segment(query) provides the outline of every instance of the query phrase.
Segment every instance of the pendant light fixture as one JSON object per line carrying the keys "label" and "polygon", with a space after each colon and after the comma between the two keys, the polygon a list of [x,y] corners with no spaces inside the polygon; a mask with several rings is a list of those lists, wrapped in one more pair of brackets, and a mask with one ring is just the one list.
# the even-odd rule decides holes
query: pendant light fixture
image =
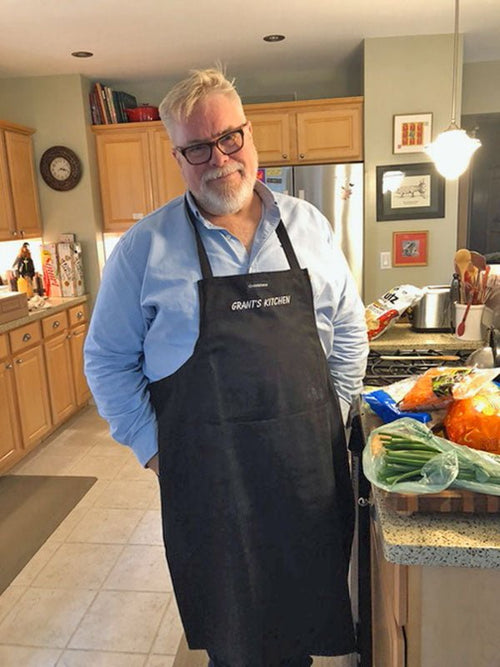
{"label": "pendant light fixture", "polygon": [[435,141],[425,147],[425,151],[433,160],[439,173],[448,179],[456,179],[466,170],[473,154],[482,144],[478,139],[469,137],[465,130],[461,129],[456,120],[456,107],[458,67],[459,23],[459,0],[455,0],[455,21],[453,67],[451,122],[448,128],[437,137]]}

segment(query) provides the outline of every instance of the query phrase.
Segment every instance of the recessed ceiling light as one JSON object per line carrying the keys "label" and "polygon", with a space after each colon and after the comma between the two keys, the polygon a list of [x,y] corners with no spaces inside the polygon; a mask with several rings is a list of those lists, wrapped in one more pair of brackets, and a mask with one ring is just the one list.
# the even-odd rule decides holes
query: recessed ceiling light
{"label": "recessed ceiling light", "polygon": [[92,52],[86,51],[76,51],[71,53],[72,56],[78,58],[89,58],[93,56],[94,55]]}
{"label": "recessed ceiling light", "polygon": [[277,42],[282,41],[285,39],[285,35],[275,34],[270,34],[263,37],[263,40],[269,42]]}

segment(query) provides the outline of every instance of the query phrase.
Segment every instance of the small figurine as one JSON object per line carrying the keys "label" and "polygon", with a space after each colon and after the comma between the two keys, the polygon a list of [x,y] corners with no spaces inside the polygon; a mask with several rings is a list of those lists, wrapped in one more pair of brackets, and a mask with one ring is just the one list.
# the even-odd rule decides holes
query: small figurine
{"label": "small figurine", "polygon": [[33,279],[35,275],[35,270],[34,263],[31,257],[31,253],[29,249],[29,243],[25,242],[21,247],[20,251],[14,262],[13,266],[17,279],[17,285],[18,291],[27,293],[28,298],[33,297]]}

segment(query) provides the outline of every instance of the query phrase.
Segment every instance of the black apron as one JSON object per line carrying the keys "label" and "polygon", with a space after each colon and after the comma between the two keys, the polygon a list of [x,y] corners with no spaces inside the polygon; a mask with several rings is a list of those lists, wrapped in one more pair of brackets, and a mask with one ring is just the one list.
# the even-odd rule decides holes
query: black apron
{"label": "black apron", "polygon": [[343,424],[338,400],[317,331],[312,292],[307,270],[301,270],[282,221],[276,231],[291,269],[214,278],[191,210],[185,205],[195,231],[203,279],[199,281],[200,330],[193,354],[175,373],[149,385],[158,423],[159,459],[164,541],[173,585],[189,648],[204,649],[229,667],[269,667],[299,654],[338,655],[354,651],[354,634],[347,579],[354,520],[354,507]]}

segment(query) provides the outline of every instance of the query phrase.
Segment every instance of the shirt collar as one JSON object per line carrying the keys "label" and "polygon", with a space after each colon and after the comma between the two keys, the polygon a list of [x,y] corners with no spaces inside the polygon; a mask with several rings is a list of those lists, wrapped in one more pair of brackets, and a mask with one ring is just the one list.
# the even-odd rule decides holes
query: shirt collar
{"label": "shirt collar", "polygon": [[[265,220],[276,228],[281,218],[279,208],[272,191],[262,182],[257,180],[254,188],[261,199],[263,204],[263,211],[261,221]],[[206,227],[211,229],[220,228],[205,219],[199,210],[195,200],[191,192],[187,190],[187,203],[195,217],[198,220]]]}

